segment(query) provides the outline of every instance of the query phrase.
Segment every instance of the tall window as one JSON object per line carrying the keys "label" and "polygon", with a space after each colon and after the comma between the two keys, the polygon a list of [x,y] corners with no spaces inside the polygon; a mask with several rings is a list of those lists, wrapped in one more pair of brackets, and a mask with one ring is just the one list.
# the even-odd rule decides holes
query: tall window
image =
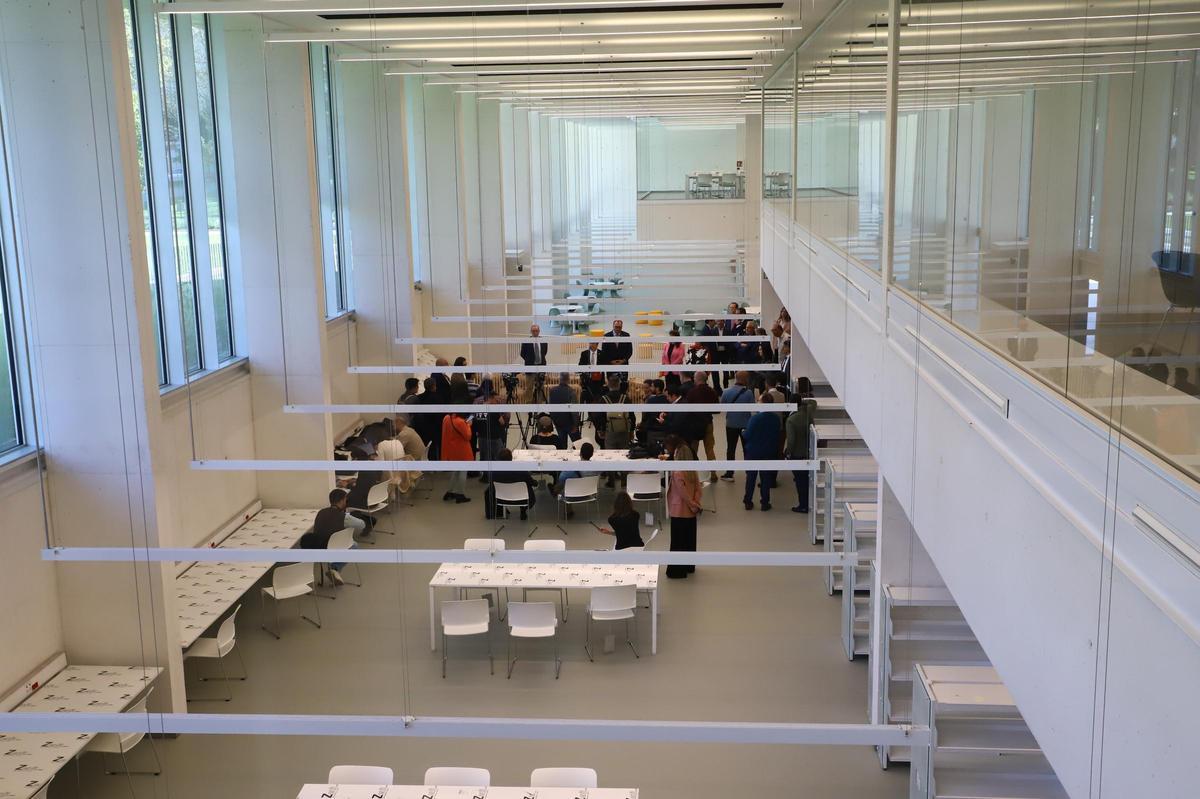
{"label": "tall window", "polygon": [[190,214],[190,178],[185,150],[186,135],[181,87],[178,72],[176,16],[163,14],[156,19],[162,84],[169,192],[176,271],[176,282],[183,339],[185,364],[188,374],[203,370],[203,356],[200,331],[200,315],[196,287]]}
{"label": "tall window", "polygon": [[330,48],[326,45],[310,45],[314,117],[314,138],[317,166],[318,191],[320,204],[320,225],[322,238],[327,316],[332,317],[344,312],[350,307],[349,283],[344,255],[345,251],[339,191],[339,140],[337,125],[335,89],[330,60]]}
{"label": "tall window", "polygon": [[217,128],[217,113],[213,80],[208,16],[193,14],[191,27],[198,111],[198,132],[204,185],[207,244],[211,269],[211,286],[218,361],[224,361],[233,357],[233,346],[230,289],[227,278],[226,251],[223,229],[223,203]]}
{"label": "tall window", "polygon": [[138,171],[146,245],[146,254],[151,292],[154,333],[156,338],[158,379],[161,386],[167,382],[166,349],[162,325],[162,306],[159,286],[161,282],[159,278],[157,245],[154,233],[154,214],[150,191],[150,164],[146,136],[146,117],[141,78],[142,63],[140,50],[138,46],[137,20],[131,5],[132,0],[124,0],[123,7],[126,42],[129,63],[134,127],[138,150]]}
{"label": "tall window", "polygon": [[2,239],[0,242],[0,340],[0,403],[0,455],[22,445],[20,410],[17,393],[18,386],[13,332],[12,328]]}
{"label": "tall window", "polygon": [[156,14],[151,0],[122,0],[131,84],[134,135],[137,141],[138,170],[158,358],[159,385],[177,385],[199,372],[215,368],[237,356],[233,276],[224,218],[224,178],[221,159],[222,130],[215,55],[221,46],[208,15]]}

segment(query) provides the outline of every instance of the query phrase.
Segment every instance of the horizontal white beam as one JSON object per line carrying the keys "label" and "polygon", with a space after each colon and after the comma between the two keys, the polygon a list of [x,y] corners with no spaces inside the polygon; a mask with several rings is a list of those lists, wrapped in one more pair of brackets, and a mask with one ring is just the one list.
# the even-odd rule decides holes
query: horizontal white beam
{"label": "horizontal white beam", "polygon": [[648,458],[596,461],[388,461],[375,460],[359,461],[342,460],[200,459],[190,461],[193,470],[214,471],[405,471],[451,472],[466,470],[498,472],[574,471],[589,473],[701,471],[814,471],[820,468],[820,460],[710,460],[671,461]]}
{"label": "horizontal white beam", "polygon": [[[153,5],[155,13],[172,14],[267,14],[290,13],[317,14],[340,14],[357,13],[368,14],[454,11],[549,8],[595,8],[600,11],[609,6],[624,7],[629,0],[557,0],[513,2],[443,3],[416,5],[411,3],[364,0],[181,0],[177,2],[160,2]],[[701,5],[720,4],[726,0],[649,0],[645,5],[650,6]]]}
{"label": "horizontal white beam", "polygon": [[300,404],[284,406],[284,413],[299,413],[374,414],[470,413],[480,415],[507,413],[565,413],[608,412],[617,407],[622,411],[637,413],[656,412],[687,413],[760,412],[789,412],[797,409],[797,403],[693,403],[681,402],[673,405],[665,403],[631,403],[616,405],[605,403],[573,403],[549,405],[544,403],[502,403],[483,405],[439,404],[421,405],[389,404]]}
{"label": "horizontal white beam", "polygon": [[[353,374],[410,374],[417,372],[432,374],[484,374],[497,373],[520,374],[578,374],[599,373],[620,374],[632,372],[655,373],[666,371],[683,372],[726,372],[747,371],[764,372],[781,371],[782,365],[778,363],[746,364],[665,364],[649,362],[635,362],[627,364],[589,365],[569,364],[526,365],[522,364],[494,364],[453,366],[406,365],[373,365],[347,366],[347,372]],[[604,339],[594,338],[587,341],[602,344],[610,344],[615,341],[633,343],[626,339]],[[731,343],[737,343],[735,336],[726,340]]]}
{"label": "horizontal white beam", "polygon": [[[650,319],[703,321],[708,320],[759,320],[762,314],[739,314],[692,312],[690,313],[667,313],[662,315],[638,317],[632,314],[562,314],[554,316],[547,313],[536,313],[521,315],[431,315],[432,322],[528,322],[534,319],[557,319],[561,321],[605,321],[646,318]],[[601,298],[600,303],[609,298]]]}
{"label": "horizontal white beam", "polygon": [[[430,336],[426,337],[397,337],[394,341],[398,344],[422,345],[427,344],[507,344],[540,343],[554,344],[567,343],[584,343],[593,340],[585,335],[548,335],[542,336],[497,336],[493,337],[481,336],[447,337]],[[644,336],[637,333],[631,333],[632,343],[680,343],[723,342],[728,343],[769,342],[772,336],[766,335],[740,336],[677,336],[649,334]]]}
{"label": "horizontal white beam", "polygon": [[43,713],[0,713],[0,733],[129,733],[142,732],[169,734],[352,736],[431,738],[483,738],[557,741],[562,740],[864,746],[925,746],[930,742],[928,727],[833,723],[779,723],[477,717],[446,717],[184,713],[127,713],[47,712]]}
{"label": "horizontal white beam", "polygon": [[[519,549],[499,551],[452,549],[394,549],[356,548],[338,552],[337,559],[349,562],[401,565],[458,563],[462,564],[509,563],[660,565],[697,564],[709,566],[760,567],[823,567],[853,564],[861,561],[856,552],[789,552],[767,551],[733,552],[698,552],[599,550],[536,551]],[[42,560],[64,562],[156,562],[265,563],[328,562],[330,555],[327,549],[250,549],[211,547],[187,548],[144,548],[127,547],[50,547],[42,550]],[[865,554],[860,558],[864,562],[870,557]]]}

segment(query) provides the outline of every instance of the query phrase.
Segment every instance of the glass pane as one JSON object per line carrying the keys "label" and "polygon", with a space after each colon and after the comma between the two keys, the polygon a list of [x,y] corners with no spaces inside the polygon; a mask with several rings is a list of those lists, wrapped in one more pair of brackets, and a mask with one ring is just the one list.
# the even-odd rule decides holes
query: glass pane
{"label": "glass pane", "polygon": [[4,253],[0,252],[0,339],[0,388],[0,452],[5,452],[20,445],[19,414],[15,389],[15,361],[11,352],[13,341],[10,330],[3,258]]}
{"label": "glass pane", "polygon": [[742,199],[745,195],[744,175],[742,169],[743,153],[739,152],[738,122],[734,120],[697,120],[693,117],[666,118],[638,117],[636,121],[638,199]]}
{"label": "glass pane", "polygon": [[184,126],[180,88],[176,67],[177,58],[174,35],[175,25],[174,16],[162,15],[157,18],[157,26],[164,107],[167,162],[170,173],[169,177],[177,277],[186,368],[189,374],[203,368],[199,327],[198,298],[195,291],[194,270],[189,208],[189,180],[184,150]]}
{"label": "glass pane", "polygon": [[129,62],[134,129],[138,145],[138,171],[146,244],[146,252],[155,338],[159,385],[168,383],[161,313],[160,283],[158,273],[157,247],[155,242],[153,209],[150,196],[149,161],[145,133],[145,113],[142,95],[140,51],[138,45],[137,23],[132,12],[131,0],[125,0],[123,7],[126,42]]}
{"label": "glass pane", "polygon": [[344,273],[342,269],[342,244],[340,238],[336,123],[333,113],[332,79],[329,61],[329,47],[322,45],[312,45],[310,51],[312,67],[314,138],[317,166],[317,178],[320,203],[320,226],[323,248],[327,316],[335,316],[347,309],[347,296]]}
{"label": "glass pane", "polygon": [[223,204],[218,141],[216,129],[216,107],[211,66],[207,16],[192,15],[192,34],[198,104],[199,134],[205,194],[208,244],[212,272],[211,276],[218,356],[218,361],[228,360],[234,356],[231,324],[230,298],[227,277],[225,245],[223,231]]}

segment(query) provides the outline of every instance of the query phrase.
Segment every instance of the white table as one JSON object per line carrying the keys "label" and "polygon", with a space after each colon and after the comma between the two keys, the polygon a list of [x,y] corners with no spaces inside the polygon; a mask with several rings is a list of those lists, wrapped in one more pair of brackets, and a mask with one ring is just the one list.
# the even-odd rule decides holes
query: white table
{"label": "white table", "polygon": [[[106,713],[123,712],[137,701],[162,671],[161,667],[68,665],[11,712],[93,712]],[[26,799],[36,794],[66,764],[81,752],[94,737],[94,733],[0,733],[0,799]]]}
{"label": "white table", "polygon": [[[272,567],[275,563],[215,562],[197,562],[175,580],[181,647],[186,650]],[[263,509],[220,543],[219,548],[236,549],[290,549],[311,526],[317,509]]]}
{"label": "white table", "polygon": [[651,601],[651,621],[652,655],[657,652],[658,598],[658,566],[638,564],[500,563],[457,563],[442,565],[429,582],[430,630],[431,650],[436,651],[437,641],[436,592],[438,588],[469,589],[502,589],[525,588],[552,589],[581,589],[636,584],[639,591],[649,592]]}
{"label": "white table", "polygon": [[421,799],[432,795],[439,799],[473,799],[480,796],[489,799],[584,799],[638,799],[638,789],[606,788],[579,789],[567,788],[492,787],[485,788],[471,787],[406,785],[376,786],[314,784],[305,784],[296,799],[397,799]]}
{"label": "white table", "polygon": [[[513,461],[532,461],[540,463],[560,463],[579,462],[581,458],[578,450],[570,449],[546,450],[518,449],[513,451]],[[596,462],[617,461],[628,460],[630,449],[607,449],[595,448],[591,460]]]}

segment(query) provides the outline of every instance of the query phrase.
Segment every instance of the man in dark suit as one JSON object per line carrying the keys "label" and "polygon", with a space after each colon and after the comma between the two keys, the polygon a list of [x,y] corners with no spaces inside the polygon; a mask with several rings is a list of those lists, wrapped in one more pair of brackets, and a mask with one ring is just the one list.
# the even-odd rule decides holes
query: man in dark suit
{"label": "man in dark suit", "polygon": [[[567,449],[568,439],[578,438],[579,432],[579,415],[573,412],[551,412],[550,415],[554,423],[558,438],[558,445],[560,449]],[[548,403],[552,405],[563,405],[575,403],[576,399],[575,391],[570,387],[570,378],[568,373],[559,374],[558,384],[552,387],[548,393]]]}
{"label": "man in dark suit", "polygon": [[[600,372],[584,372],[580,376],[584,402],[598,402],[606,383],[604,374]],[[609,364],[605,350],[600,348],[597,342],[593,341],[580,353],[579,366],[603,366]]]}
{"label": "man in dark suit", "polygon": [[[717,344],[716,353],[718,363],[725,364],[731,364],[736,363],[736,344],[721,342]],[[719,335],[726,337],[732,337],[740,335],[742,328],[740,320],[732,319],[723,319],[718,324]],[[718,374],[726,387],[733,384],[733,372],[725,371]],[[736,302],[732,302],[726,307],[727,314],[738,314],[740,309]]]}
{"label": "man in dark suit", "polygon": [[[538,366],[545,365],[548,348],[548,343],[527,342],[521,344],[520,353],[524,365],[529,366]],[[540,326],[535,324],[530,327],[530,338],[536,338],[540,337]]]}
{"label": "man in dark suit", "polygon": [[[623,330],[623,321],[618,319],[613,322],[612,329],[603,336],[607,340],[602,349],[603,353],[609,364],[618,365],[627,365],[633,358],[633,346],[630,340],[630,334]],[[621,383],[622,391],[628,391],[628,373],[616,373]]]}

